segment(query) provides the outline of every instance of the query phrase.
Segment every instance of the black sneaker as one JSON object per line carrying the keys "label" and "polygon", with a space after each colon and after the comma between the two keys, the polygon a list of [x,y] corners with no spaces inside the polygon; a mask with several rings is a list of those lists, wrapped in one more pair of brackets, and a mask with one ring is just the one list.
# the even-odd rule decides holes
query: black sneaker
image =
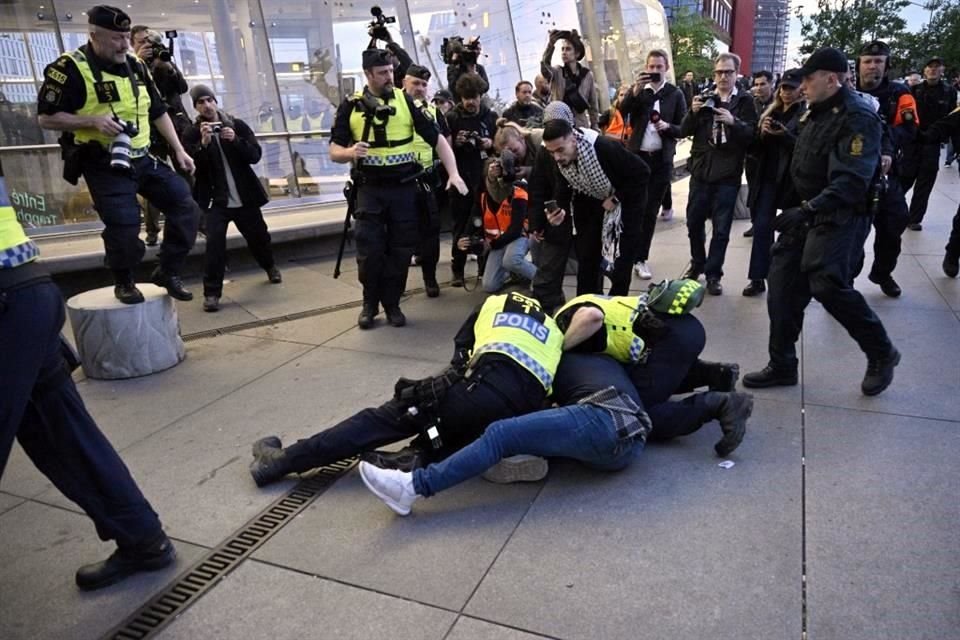
{"label": "black sneaker", "polygon": [[719,279],[715,278],[708,278],[706,286],[707,291],[710,295],[717,296],[722,295],[723,291],[722,285]]}
{"label": "black sneaker", "polygon": [[431,298],[437,298],[440,294],[440,288],[438,282],[434,279],[424,279],[424,285],[425,291],[427,296]]}
{"label": "black sneaker", "polygon": [[883,391],[892,383],[894,372],[894,368],[899,364],[901,357],[899,351],[895,348],[891,348],[891,352],[886,356],[882,358],[868,358],[868,366],[861,386],[863,394],[869,396],[874,396],[879,394]]}
{"label": "black sneaker", "polygon": [[744,230],[743,237],[747,238],[751,238],[753,237],[755,232],[753,226],[752,226],[745,231]]}
{"label": "black sneaker", "polygon": [[144,302],[144,297],[134,282],[116,283],[114,291],[115,297],[121,302],[125,304],[136,304]]}
{"label": "black sneaker", "polygon": [[450,283],[451,287],[464,287],[465,281],[464,274],[461,270],[460,272],[454,271],[452,279]]}
{"label": "black sneaker", "polygon": [[901,288],[892,277],[892,275],[878,276],[872,273],[868,275],[868,279],[872,282],[879,285],[882,291],[886,296],[894,298],[900,297],[902,290]]}
{"label": "black sneaker", "polygon": [[385,313],[389,324],[395,327],[403,327],[406,323],[406,318],[398,305],[385,309]]}
{"label": "black sneaker", "polygon": [[766,286],[764,280],[751,280],[749,284],[742,290],[742,295],[746,297],[754,297],[766,291]]}
{"label": "black sneaker", "polygon": [[159,267],[151,274],[151,282],[154,284],[167,290],[168,295],[180,301],[189,301],[193,299],[193,294],[185,288],[182,280],[179,275],[165,273]]}
{"label": "black sneaker", "polygon": [[162,531],[157,539],[145,545],[126,549],[118,549],[105,560],[84,566],[77,570],[75,578],[77,586],[82,590],[89,591],[100,589],[112,585],[138,572],[161,570],[172,564],[176,558],[176,550],[173,544]]}
{"label": "black sneaker", "polygon": [[383,469],[391,469],[406,472],[411,472],[418,468],[426,467],[427,462],[425,453],[417,447],[408,446],[396,452],[380,451],[369,451],[361,453],[360,459],[368,463]]}
{"label": "black sneaker", "polygon": [[743,386],[749,388],[765,388],[777,386],[794,386],[798,384],[798,376],[796,371],[779,371],[768,365],[758,372],[747,373],[743,378]]}
{"label": "black sneaker", "polygon": [[273,284],[278,284],[282,282],[282,275],[279,269],[275,266],[266,270],[269,282]]}
{"label": "black sneaker", "polygon": [[364,304],[358,318],[358,327],[363,330],[371,329],[374,325],[374,320],[377,314],[377,310],[374,306]]}
{"label": "black sneaker", "polygon": [[946,253],[942,263],[942,267],[944,274],[951,278],[956,278],[960,272],[960,256],[956,256]]}
{"label": "black sneaker", "polygon": [[688,279],[692,280],[697,281],[703,273],[700,269],[691,266],[681,275],[681,279]]}

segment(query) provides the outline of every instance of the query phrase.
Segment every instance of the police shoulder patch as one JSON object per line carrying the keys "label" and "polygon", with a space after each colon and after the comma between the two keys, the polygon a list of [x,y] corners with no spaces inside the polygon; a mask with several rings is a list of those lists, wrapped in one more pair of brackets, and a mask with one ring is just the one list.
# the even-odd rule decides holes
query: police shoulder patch
{"label": "police shoulder patch", "polygon": [[51,67],[47,69],[46,74],[47,79],[52,81],[58,84],[62,85],[66,84],[68,78],[67,77],[66,73],[58,70]]}
{"label": "police shoulder patch", "polygon": [[851,156],[858,157],[862,156],[863,154],[864,139],[862,134],[857,133],[852,138],[849,151]]}

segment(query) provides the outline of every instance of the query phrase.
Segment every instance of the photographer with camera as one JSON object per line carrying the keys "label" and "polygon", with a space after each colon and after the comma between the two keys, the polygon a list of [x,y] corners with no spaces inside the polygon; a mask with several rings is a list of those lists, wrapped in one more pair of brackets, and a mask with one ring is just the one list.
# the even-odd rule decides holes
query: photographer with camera
{"label": "photographer with camera", "polygon": [[467,252],[486,256],[482,285],[485,292],[492,294],[498,292],[512,275],[519,278],[528,289],[536,273],[536,266],[526,258],[529,248],[526,225],[528,198],[525,181],[517,181],[512,152],[503,150],[500,159],[488,159],[485,183],[471,215],[472,219],[481,221],[480,234],[460,236],[458,243],[460,249]]}
{"label": "photographer with camera", "polygon": [[207,223],[203,310],[212,313],[219,309],[226,259],[226,234],[228,225],[232,220],[245,240],[251,253],[272,284],[281,283],[282,277],[274,262],[270,236],[260,208],[270,200],[261,182],[250,167],[261,160],[261,149],[251,128],[243,121],[219,110],[216,97],[209,87],[198,83],[189,92],[198,115],[196,122],[187,130],[184,142],[197,163],[194,197],[203,206]]}
{"label": "photographer with camera", "polygon": [[439,134],[436,124],[424,116],[411,97],[394,87],[392,66],[387,50],[366,49],[361,57],[367,86],[340,104],[331,133],[330,156],[335,163],[354,163],[351,179],[355,190],[356,247],[359,279],[363,287],[363,307],[357,320],[361,329],[372,328],[381,303],[392,326],[404,326],[407,320],[398,306],[404,290],[411,259],[419,239],[418,180],[423,168],[418,164],[414,133],[435,149],[449,177],[445,188],[453,187],[464,196],[469,192],[460,175],[454,154],[445,138]]}
{"label": "photographer with camera", "polygon": [[368,24],[368,34],[371,39],[368,45],[368,49],[377,49],[378,40],[384,42],[384,49],[389,52],[389,59],[393,68],[394,86],[402,86],[407,69],[414,62],[409,54],[398,44],[394,42],[391,34],[386,24],[396,24],[396,16],[385,16],[380,6],[372,6],[371,15],[375,18]]}
{"label": "photographer with camera", "polygon": [[[548,43],[541,60],[541,73],[545,80],[550,83],[553,100],[565,102],[574,112],[576,126],[598,129],[599,105],[595,80],[592,71],[578,62],[585,57],[585,48],[577,30],[550,30]],[[552,67],[552,60],[557,42],[561,42],[561,65]]]}
{"label": "photographer with camera", "polygon": [[[712,295],[722,295],[723,265],[744,166],[745,154],[753,140],[757,117],[752,95],[738,90],[735,83],[740,64],[740,57],[731,53],[722,53],[715,59],[713,75],[717,86],[693,98],[691,108],[682,121],[680,131],[682,137],[693,136],[693,144],[687,166],[691,174],[687,218],[687,225],[691,254],[691,264],[683,278],[696,280],[705,272],[707,279],[707,290]],[[705,227],[707,218],[712,221],[712,237],[708,256],[705,248]]]}
{"label": "photographer with camera", "polygon": [[[451,135],[458,170],[469,190],[466,194],[451,194],[451,212],[453,219],[453,234],[456,239],[465,235],[473,206],[483,185],[484,177],[484,162],[493,149],[493,139],[496,132],[497,115],[482,104],[482,96],[487,87],[485,81],[477,74],[468,74],[460,77],[457,84],[457,92],[460,96],[460,101],[446,116]],[[452,264],[453,278],[450,285],[458,287],[464,285],[464,270],[467,254],[455,243],[452,248]]]}
{"label": "photographer with camera", "polygon": [[150,280],[178,300],[192,300],[178,273],[195,240],[197,228],[196,207],[186,181],[148,152],[154,126],[170,146],[175,163],[192,175],[195,163],[185,151],[149,71],[141,61],[130,54],[130,17],[119,9],[102,5],[87,11],[90,27],[88,43],[47,65],[38,98],[38,123],[43,129],[63,131],[64,178],[74,185],[82,174],[104,226],[103,235],[107,264],[115,276],[115,296],[127,305],[144,301],[134,282],[134,270],[146,252],[140,237],[140,211],[137,194],[158,206],[167,219],[158,265]]}
{"label": "photographer with camera", "polygon": [[465,42],[461,35],[449,38],[444,38],[441,48],[441,56],[447,67],[447,85],[454,98],[455,103],[459,103],[461,97],[457,89],[457,85],[461,77],[468,74],[474,74],[480,77],[483,82],[480,96],[486,94],[489,89],[489,80],[484,67],[477,62],[482,51],[478,36],[470,37]]}
{"label": "photographer with camera", "polygon": [[[131,30],[131,46],[138,58],[148,66],[161,96],[168,106],[167,110],[179,138],[183,141],[183,136],[190,125],[190,118],[186,115],[181,96],[189,90],[186,81],[172,59],[172,50],[163,44],[163,36],[144,25],[134,25]],[[147,246],[157,246],[160,229],[160,212],[156,207],[148,203],[144,210],[144,218]],[[164,139],[155,130],[151,137],[150,152],[159,158],[166,160],[171,158],[170,150]],[[189,175],[175,164],[174,169],[190,182]],[[168,32],[175,37],[176,32]]]}

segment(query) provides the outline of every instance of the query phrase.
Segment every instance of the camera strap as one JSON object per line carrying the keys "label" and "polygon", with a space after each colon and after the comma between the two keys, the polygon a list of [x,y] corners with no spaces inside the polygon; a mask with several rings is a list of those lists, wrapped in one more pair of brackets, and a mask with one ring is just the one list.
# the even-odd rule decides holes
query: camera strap
{"label": "camera strap", "polygon": [[[138,131],[140,127],[139,114],[139,99],[140,93],[137,81],[138,75],[146,83],[146,77],[139,73],[135,73],[130,64],[130,56],[125,56],[124,64],[127,72],[127,77],[131,83],[133,93],[135,101],[136,124]],[[103,84],[103,74],[101,69],[95,59],[95,54],[85,50],[84,56],[97,84]],[[115,118],[119,118],[111,101],[108,105]]]}

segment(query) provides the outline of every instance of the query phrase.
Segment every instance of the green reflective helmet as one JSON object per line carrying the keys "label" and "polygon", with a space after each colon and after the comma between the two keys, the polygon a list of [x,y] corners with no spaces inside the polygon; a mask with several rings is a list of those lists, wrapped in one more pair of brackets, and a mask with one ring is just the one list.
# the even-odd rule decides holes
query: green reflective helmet
{"label": "green reflective helmet", "polygon": [[688,313],[700,305],[704,297],[705,287],[696,280],[686,279],[679,279],[675,280],[665,280],[651,287],[648,298],[648,306],[655,311],[672,315],[679,315]]}

